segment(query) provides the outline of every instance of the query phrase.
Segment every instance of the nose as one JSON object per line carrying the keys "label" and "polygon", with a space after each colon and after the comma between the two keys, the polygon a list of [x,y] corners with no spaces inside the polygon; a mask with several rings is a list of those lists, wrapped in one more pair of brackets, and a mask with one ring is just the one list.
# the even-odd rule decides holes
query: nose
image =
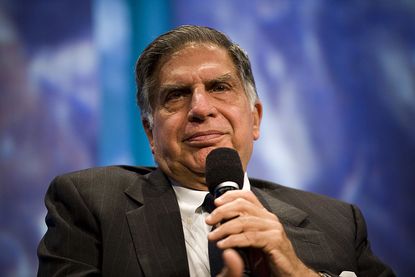
{"label": "nose", "polygon": [[188,114],[188,120],[191,122],[201,122],[205,121],[209,117],[214,117],[216,113],[216,110],[212,103],[211,97],[208,91],[203,88],[196,88],[193,92],[191,97],[190,106]]}

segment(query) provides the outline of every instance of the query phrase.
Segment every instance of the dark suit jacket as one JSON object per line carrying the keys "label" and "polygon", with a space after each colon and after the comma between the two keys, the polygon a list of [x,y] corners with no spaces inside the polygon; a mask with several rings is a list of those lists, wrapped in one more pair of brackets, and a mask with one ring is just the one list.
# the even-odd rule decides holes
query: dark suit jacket
{"label": "dark suit jacket", "polygon": [[[38,247],[39,265],[38,276],[189,276],[185,245],[179,209],[174,192],[165,175],[158,169],[138,167],[115,166],[90,169],[56,177],[50,186],[45,200],[48,211],[46,219],[48,230]],[[322,196],[289,188],[263,181],[250,179],[252,190],[267,209],[276,214],[282,223],[299,257],[305,264],[318,271],[323,270],[338,274],[345,270],[354,271],[359,276],[393,276],[392,272],[372,254],[367,237],[365,222],[359,210],[354,206]]]}

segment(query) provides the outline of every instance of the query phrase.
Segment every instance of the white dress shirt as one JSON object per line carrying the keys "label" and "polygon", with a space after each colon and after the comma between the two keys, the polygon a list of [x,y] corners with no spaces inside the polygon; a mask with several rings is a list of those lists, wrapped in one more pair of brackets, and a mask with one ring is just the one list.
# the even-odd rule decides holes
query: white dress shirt
{"label": "white dress shirt", "polygon": [[[189,189],[181,186],[174,182],[172,182],[180,210],[185,242],[186,249],[189,267],[189,272],[191,277],[210,277],[210,272],[207,236],[212,227],[205,223],[205,219],[208,214],[207,212],[203,211],[201,206],[208,191],[202,191]],[[246,173],[245,172],[243,190],[250,190],[250,184]]]}

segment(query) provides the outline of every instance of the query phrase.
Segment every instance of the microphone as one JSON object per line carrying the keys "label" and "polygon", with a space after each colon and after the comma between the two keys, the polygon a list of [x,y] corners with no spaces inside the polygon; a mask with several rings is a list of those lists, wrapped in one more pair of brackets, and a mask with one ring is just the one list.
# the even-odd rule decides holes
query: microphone
{"label": "microphone", "polygon": [[[209,153],[206,159],[205,173],[206,181],[209,191],[215,199],[219,197],[229,190],[235,190],[242,189],[244,180],[244,174],[243,169],[239,155],[237,151],[230,148],[223,147],[221,148],[216,148]],[[248,255],[248,249],[236,249],[243,260],[245,265],[244,268],[243,276],[252,276]]]}
{"label": "microphone", "polygon": [[205,175],[206,179],[206,183],[208,187],[209,191],[215,198],[219,197],[227,191],[232,190],[242,189],[244,180],[244,174],[240,158],[238,152],[234,149],[222,147],[223,148],[217,148],[211,151],[208,155],[206,159],[206,168],[205,166],[206,173]]}

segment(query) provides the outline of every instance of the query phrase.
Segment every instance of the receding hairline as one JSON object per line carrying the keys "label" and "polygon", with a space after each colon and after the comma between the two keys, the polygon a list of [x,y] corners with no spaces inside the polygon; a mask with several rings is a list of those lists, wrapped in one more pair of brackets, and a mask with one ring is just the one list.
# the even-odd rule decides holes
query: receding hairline
{"label": "receding hairline", "polygon": [[[231,54],[229,53],[228,49],[223,46],[213,42],[207,41],[206,42],[202,41],[189,41],[174,49],[166,53],[159,59],[153,72],[152,77],[156,82],[156,84],[160,85],[160,78],[159,80],[161,70],[164,65],[170,60],[171,60],[174,55],[183,50],[189,47],[205,47],[212,48],[214,47],[223,51],[226,56],[229,60],[233,70],[236,76],[243,86],[244,81],[243,78],[239,72]],[[224,75],[228,75],[231,73],[223,74]],[[160,89],[160,87],[157,88]]]}
{"label": "receding hairline", "polygon": [[187,48],[192,47],[198,47],[202,46],[210,48],[212,47],[216,47],[224,51],[234,66],[235,68],[235,64],[227,48],[223,46],[213,42],[207,41],[206,42],[202,41],[190,41],[185,43],[184,43],[179,46],[172,49],[163,54],[157,62],[153,71],[153,75],[158,74],[162,66],[176,54],[181,51]]}

